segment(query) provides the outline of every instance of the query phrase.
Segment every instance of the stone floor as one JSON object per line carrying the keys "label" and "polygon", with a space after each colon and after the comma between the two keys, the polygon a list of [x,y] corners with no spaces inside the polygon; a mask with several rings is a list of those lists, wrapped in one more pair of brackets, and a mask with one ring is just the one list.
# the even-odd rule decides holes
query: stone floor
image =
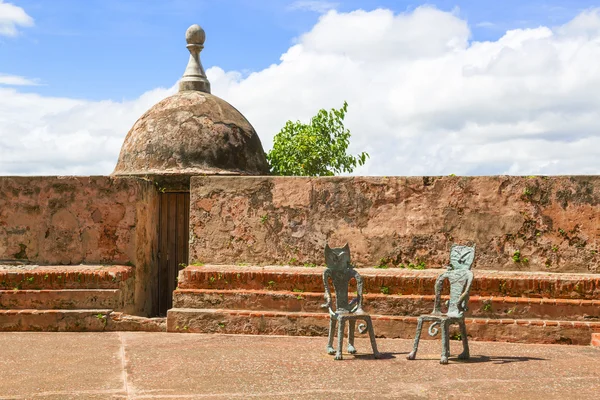
{"label": "stone floor", "polygon": [[[385,353],[384,359],[375,360],[367,353],[354,356],[344,354],[345,360],[337,361],[324,353],[325,338],[154,333],[140,332],[65,333],[0,332],[0,399],[233,399],[237,398],[274,399],[373,399],[387,398],[410,399],[446,398],[525,399],[593,399],[600,393],[600,349],[586,346],[534,345],[482,342],[472,342],[471,347],[472,360],[462,363],[452,357],[449,365],[439,365],[440,341],[423,341],[416,361],[407,361],[405,357],[411,346],[411,341],[399,339],[378,339],[380,350]],[[357,339],[358,351],[369,350],[367,340]],[[453,357],[460,351],[460,341],[451,343]]]}

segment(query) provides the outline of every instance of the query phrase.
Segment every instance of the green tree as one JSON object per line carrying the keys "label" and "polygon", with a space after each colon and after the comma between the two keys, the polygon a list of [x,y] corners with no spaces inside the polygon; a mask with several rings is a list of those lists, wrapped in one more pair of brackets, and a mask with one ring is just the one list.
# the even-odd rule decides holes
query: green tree
{"label": "green tree", "polygon": [[355,156],[346,154],[349,143],[350,131],[344,127],[343,122],[348,105],[345,101],[341,109],[332,109],[328,112],[323,108],[312,118],[310,124],[304,124],[299,121],[294,122],[288,121],[284,127],[274,138],[273,148],[266,155],[267,159],[271,166],[271,173],[275,175],[298,176],[331,176],[344,172],[351,173],[356,167],[364,164],[369,155],[365,152]]}

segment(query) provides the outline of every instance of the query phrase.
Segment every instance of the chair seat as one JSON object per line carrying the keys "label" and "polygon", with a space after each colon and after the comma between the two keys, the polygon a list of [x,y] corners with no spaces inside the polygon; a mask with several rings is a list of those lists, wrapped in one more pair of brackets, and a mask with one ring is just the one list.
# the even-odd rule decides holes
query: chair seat
{"label": "chair seat", "polygon": [[362,310],[359,310],[355,312],[350,312],[345,310],[337,311],[338,310],[331,312],[331,316],[335,317],[337,319],[342,318],[351,320],[352,319],[363,319],[367,317],[370,317],[370,315]]}
{"label": "chair seat", "polygon": [[429,314],[421,315],[419,318],[425,321],[444,321],[448,320],[453,321],[463,320],[464,319],[464,315],[451,313],[442,313],[438,314]]}

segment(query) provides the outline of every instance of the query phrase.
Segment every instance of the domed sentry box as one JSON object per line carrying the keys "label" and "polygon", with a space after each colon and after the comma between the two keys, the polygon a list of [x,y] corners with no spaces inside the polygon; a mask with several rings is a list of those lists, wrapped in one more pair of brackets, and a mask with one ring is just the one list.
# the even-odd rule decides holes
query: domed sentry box
{"label": "domed sentry box", "polygon": [[154,181],[161,193],[159,212],[158,291],[155,307],[157,315],[165,315],[172,304],[172,293],[176,286],[179,264],[188,264],[190,177],[196,175],[269,175],[269,169],[259,137],[247,119],[229,103],[210,93],[210,85],[200,61],[200,53],[204,46],[205,36],[204,30],[199,25],[192,25],[186,32],[187,47],[190,53],[189,61],[183,76],[179,83],[179,92],[159,102],[138,119],[125,138],[113,176],[137,176]]}

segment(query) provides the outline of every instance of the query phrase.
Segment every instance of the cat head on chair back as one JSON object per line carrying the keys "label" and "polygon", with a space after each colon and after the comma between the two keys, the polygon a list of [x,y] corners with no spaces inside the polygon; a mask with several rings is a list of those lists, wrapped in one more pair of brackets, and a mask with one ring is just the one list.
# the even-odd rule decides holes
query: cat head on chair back
{"label": "cat head on chair back", "polygon": [[472,264],[474,260],[475,252],[475,245],[471,246],[457,245],[452,245],[450,253],[450,269],[458,270],[459,269],[470,269]]}
{"label": "cat head on chair back", "polygon": [[342,270],[347,268],[351,268],[350,261],[350,250],[348,244],[341,248],[331,248],[326,243],[325,252],[326,267],[331,269]]}

